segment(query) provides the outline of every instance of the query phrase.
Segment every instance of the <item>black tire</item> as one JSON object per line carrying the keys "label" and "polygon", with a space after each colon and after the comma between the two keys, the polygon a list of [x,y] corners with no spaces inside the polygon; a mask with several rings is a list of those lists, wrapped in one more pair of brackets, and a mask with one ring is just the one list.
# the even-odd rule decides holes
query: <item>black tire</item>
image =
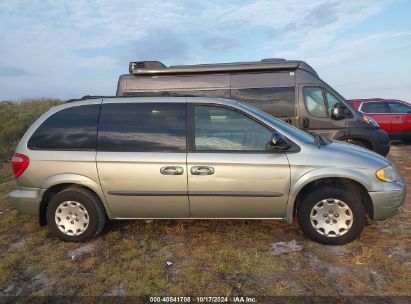
{"label": "black tire", "polygon": [[[99,199],[92,191],[77,187],[70,187],[53,196],[48,205],[46,214],[48,227],[51,234],[57,237],[61,240],[69,242],[83,242],[88,241],[100,234],[106,223],[106,215],[104,207]],[[60,204],[66,201],[72,201],[79,202],[87,210],[89,222],[84,232],[78,235],[69,235],[60,230],[55,221],[55,213]]]}
{"label": "black tire", "polygon": [[[341,187],[316,187],[300,202],[297,212],[298,220],[301,228],[307,237],[316,242],[328,245],[340,245],[348,243],[359,237],[366,223],[366,213],[361,201],[357,198],[361,195],[356,195]],[[311,223],[310,217],[312,209],[316,204],[325,199],[330,199],[328,198],[336,199],[344,202],[351,209],[352,217],[352,224],[350,229],[346,233],[339,236],[327,236],[323,235],[315,229]]]}

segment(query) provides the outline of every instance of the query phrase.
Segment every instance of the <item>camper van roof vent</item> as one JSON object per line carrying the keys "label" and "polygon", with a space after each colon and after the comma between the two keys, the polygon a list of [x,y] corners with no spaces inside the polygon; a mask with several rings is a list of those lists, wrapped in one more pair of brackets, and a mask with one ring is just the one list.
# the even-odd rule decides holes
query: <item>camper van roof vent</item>
{"label": "camper van roof vent", "polygon": [[129,72],[132,74],[139,70],[148,69],[153,69],[157,70],[161,69],[165,69],[166,67],[164,64],[158,61],[139,61],[135,62],[130,62],[129,67]]}

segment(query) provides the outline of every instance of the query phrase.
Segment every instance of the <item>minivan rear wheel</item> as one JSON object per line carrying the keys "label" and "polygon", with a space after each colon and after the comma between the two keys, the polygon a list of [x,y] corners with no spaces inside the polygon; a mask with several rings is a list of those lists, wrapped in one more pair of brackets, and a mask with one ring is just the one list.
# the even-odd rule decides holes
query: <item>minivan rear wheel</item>
{"label": "minivan rear wheel", "polygon": [[366,223],[366,212],[360,200],[355,195],[355,193],[350,193],[347,189],[336,187],[323,187],[316,188],[307,195],[300,203],[297,215],[299,223],[306,236],[315,241],[322,244],[333,245],[340,245],[351,242],[360,235]]}
{"label": "minivan rear wheel", "polygon": [[106,222],[106,217],[104,209],[100,200],[94,193],[86,189],[74,187],[70,187],[54,195],[47,206],[47,224],[50,231],[53,235],[64,241],[73,242],[82,242],[90,240],[99,234],[102,230]]}

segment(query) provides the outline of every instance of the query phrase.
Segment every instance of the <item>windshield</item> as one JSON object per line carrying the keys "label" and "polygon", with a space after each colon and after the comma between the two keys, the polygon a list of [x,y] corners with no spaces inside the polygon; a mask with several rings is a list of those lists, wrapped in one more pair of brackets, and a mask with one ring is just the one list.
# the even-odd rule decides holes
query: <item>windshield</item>
{"label": "windshield", "polygon": [[285,122],[266,113],[248,105],[243,103],[239,103],[245,107],[256,116],[260,118],[262,118],[272,123],[276,126],[277,126],[284,131],[288,133],[299,140],[309,144],[313,144],[315,143],[315,139],[312,135],[293,126]]}

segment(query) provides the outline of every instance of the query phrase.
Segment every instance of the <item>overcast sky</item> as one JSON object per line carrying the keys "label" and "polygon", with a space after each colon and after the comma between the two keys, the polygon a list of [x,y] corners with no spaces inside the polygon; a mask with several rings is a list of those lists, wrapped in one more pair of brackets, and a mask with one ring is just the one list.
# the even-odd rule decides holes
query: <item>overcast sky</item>
{"label": "overcast sky", "polygon": [[21,1],[13,0],[0,2],[0,99],[18,100],[23,98],[42,97],[73,98],[88,94],[101,95],[114,95],[118,76],[128,72],[128,61],[145,60],[159,60],[167,65],[259,60],[271,57],[305,60],[315,68],[321,77],[347,98],[398,98],[411,101],[411,0],[355,0],[333,1],[322,0],[230,1],[195,1],[191,0],[173,1],[115,1],[111,0],[91,1]]}

